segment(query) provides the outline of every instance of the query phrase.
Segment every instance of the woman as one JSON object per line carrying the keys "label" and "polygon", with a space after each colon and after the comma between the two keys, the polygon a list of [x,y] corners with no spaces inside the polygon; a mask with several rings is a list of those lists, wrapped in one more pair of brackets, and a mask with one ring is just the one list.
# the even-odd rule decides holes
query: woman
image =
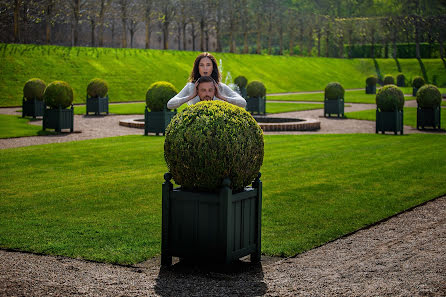
{"label": "woman", "polygon": [[195,60],[193,69],[189,78],[189,81],[186,85],[177,95],[170,99],[167,105],[167,109],[175,109],[185,103],[191,105],[200,101],[197,91],[197,80],[202,76],[210,76],[213,78],[217,85],[215,89],[215,95],[214,99],[225,101],[243,108],[247,105],[245,99],[225,84],[220,81],[221,76],[219,72],[215,58],[210,53],[204,52],[197,56]]}

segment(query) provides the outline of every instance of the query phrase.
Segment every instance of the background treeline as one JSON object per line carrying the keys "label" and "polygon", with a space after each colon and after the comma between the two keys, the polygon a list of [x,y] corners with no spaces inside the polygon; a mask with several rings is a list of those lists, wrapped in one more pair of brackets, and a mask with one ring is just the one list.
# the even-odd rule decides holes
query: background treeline
{"label": "background treeline", "polygon": [[444,42],[446,38],[446,2],[441,0],[214,0],[21,0],[0,0],[0,42],[51,44],[77,46],[168,49],[245,53],[331,57],[418,58],[445,57]]}

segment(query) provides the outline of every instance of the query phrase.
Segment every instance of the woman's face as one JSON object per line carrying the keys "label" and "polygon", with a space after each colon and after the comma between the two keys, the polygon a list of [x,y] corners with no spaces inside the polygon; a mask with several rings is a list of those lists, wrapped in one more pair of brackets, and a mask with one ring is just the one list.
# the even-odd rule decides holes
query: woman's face
{"label": "woman's face", "polygon": [[213,69],[213,65],[211,59],[207,58],[209,57],[205,57],[201,59],[199,63],[199,72],[200,76],[211,76]]}

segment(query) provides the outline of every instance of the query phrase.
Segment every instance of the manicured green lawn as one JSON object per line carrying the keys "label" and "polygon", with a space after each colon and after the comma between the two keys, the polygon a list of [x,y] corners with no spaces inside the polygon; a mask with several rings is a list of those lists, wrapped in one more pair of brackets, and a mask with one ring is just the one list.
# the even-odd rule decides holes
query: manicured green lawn
{"label": "manicured green lawn", "polygon": [[[163,137],[126,136],[110,138],[0,150],[0,247],[41,253],[83,258],[92,260],[125,264],[143,261],[160,253],[161,222],[161,186],[166,168],[163,157]],[[262,252],[268,255],[294,255],[446,193],[446,138],[442,135],[413,135],[399,136],[358,134],[354,135],[285,135],[265,136],[265,157],[262,169],[263,193]]]}
{"label": "manicured green lawn", "polygon": [[31,120],[28,118],[21,118],[20,116],[12,115],[6,115],[0,114],[0,138],[6,138],[28,136],[34,136],[38,135],[43,132],[41,126],[36,125],[32,125],[28,123]]}
{"label": "manicured green lawn", "polygon": [[[367,110],[352,112],[345,113],[347,118],[365,120],[376,121],[376,108],[371,110]],[[416,128],[417,118],[417,114],[416,107],[405,107],[404,110],[403,119],[404,125],[410,126]],[[441,112],[441,126],[444,130],[446,123],[446,109],[442,107]]]}

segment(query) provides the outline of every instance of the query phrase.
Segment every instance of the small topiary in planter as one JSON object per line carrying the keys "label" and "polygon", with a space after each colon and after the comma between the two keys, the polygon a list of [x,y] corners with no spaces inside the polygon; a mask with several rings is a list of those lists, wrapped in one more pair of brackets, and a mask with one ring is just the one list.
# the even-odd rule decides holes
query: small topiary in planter
{"label": "small topiary in planter", "polygon": [[109,104],[108,89],[108,85],[106,81],[98,78],[93,78],[89,83],[87,87],[86,106],[86,112],[87,116],[90,112],[94,112],[96,116],[104,112],[108,115],[109,113]]}
{"label": "small topiary in planter", "polygon": [[424,128],[428,126],[435,128],[441,129],[441,104],[442,98],[441,94],[439,90],[436,86],[432,85],[423,85],[416,94],[416,98],[418,106],[417,109],[417,129]]}
{"label": "small topiary in planter", "polygon": [[383,81],[384,85],[393,85],[395,84],[395,80],[393,76],[389,74],[385,75],[385,76]]}
{"label": "small topiary in planter", "polygon": [[[166,130],[164,153],[169,173],[165,174],[165,181],[163,185],[162,248],[162,265],[170,265],[172,256],[196,259],[201,258],[227,264],[243,256],[250,255],[252,261],[260,261],[261,208],[262,186],[259,172],[263,161],[264,151],[263,132],[252,116],[242,108],[220,101],[203,101],[186,108],[174,117]],[[172,178],[180,187],[174,189],[171,182]]]}
{"label": "small topiary in planter", "polygon": [[[61,132],[62,129],[70,129],[71,132],[73,132],[74,113],[74,109],[72,104],[73,100],[73,90],[69,84],[65,82],[61,81],[56,81],[49,84],[45,90],[44,95],[45,104],[49,107],[44,110],[43,123],[43,131],[47,128],[55,129],[56,132]],[[67,109],[70,105],[71,109]]]}
{"label": "small topiary in planter", "polygon": [[376,96],[376,103],[377,107],[376,114],[376,133],[382,132],[383,134],[387,131],[391,131],[395,133],[400,132],[400,134],[403,134],[403,109],[405,101],[403,92],[395,85],[387,85],[379,90]]}
{"label": "small topiary in planter", "polygon": [[329,117],[333,114],[337,115],[337,117],[344,117],[344,97],[345,91],[341,84],[337,82],[331,82],[325,87],[324,98],[325,96],[324,103],[324,116]]}
{"label": "small topiary in planter", "polygon": [[400,73],[397,76],[397,86],[400,87],[405,87],[405,78],[404,74]]}
{"label": "small topiary in planter", "polygon": [[367,77],[366,81],[366,85],[365,90],[366,94],[376,94],[376,91],[377,77],[372,75],[368,77]]}
{"label": "small topiary in planter", "polygon": [[266,114],[266,89],[263,83],[259,81],[251,81],[247,86],[247,97],[246,101],[247,103],[246,110],[253,114],[255,113],[262,114]]}
{"label": "small topiary in planter", "polygon": [[165,134],[165,130],[167,126],[170,122],[172,118],[176,113],[176,111],[171,112],[167,108],[167,102],[178,93],[175,87],[171,83],[163,81],[159,81],[154,83],[150,85],[146,93],[145,123],[145,130],[144,135],[148,135],[149,132],[155,133],[157,136],[160,133]]}
{"label": "small topiary in planter", "polygon": [[234,83],[237,85],[240,92],[240,94],[243,98],[247,98],[247,92],[246,88],[247,84],[248,81],[247,81],[246,77],[242,76],[239,76],[234,79]]}
{"label": "small topiary in planter", "polygon": [[32,116],[34,119],[38,116],[43,116],[45,105],[43,100],[43,96],[46,86],[45,82],[43,80],[36,78],[32,78],[26,82],[23,89],[22,110],[22,117],[28,116]]}
{"label": "small topiary in planter", "polygon": [[420,76],[415,76],[412,82],[413,91],[412,95],[415,97],[419,88],[421,88],[425,83],[425,82],[424,78]]}

